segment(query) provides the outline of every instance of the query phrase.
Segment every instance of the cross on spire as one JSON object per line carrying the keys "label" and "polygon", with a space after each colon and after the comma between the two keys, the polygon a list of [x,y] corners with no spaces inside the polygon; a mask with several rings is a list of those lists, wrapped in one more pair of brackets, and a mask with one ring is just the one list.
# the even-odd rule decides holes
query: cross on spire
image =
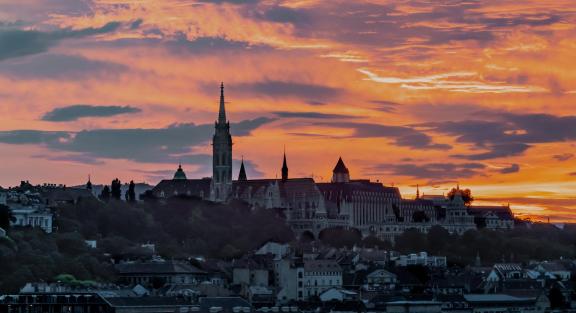
{"label": "cross on spire", "polygon": [[220,98],[220,102],[218,119],[218,123],[220,124],[224,124],[227,122],[225,108],[224,89],[224,85],[222,81],[220,88],[221,89]]}

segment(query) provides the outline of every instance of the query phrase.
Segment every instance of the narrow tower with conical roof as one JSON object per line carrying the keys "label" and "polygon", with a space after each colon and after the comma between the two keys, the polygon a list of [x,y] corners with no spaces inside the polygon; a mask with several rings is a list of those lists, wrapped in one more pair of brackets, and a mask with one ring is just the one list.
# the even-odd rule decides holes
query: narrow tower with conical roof
{"label": "narrow tower with conical roof", "polygon": [[232,138],[230,132],[230,124],[226,117],[224,94],[224,84],[222,83],[220,87],[220,99],[218,119],[215,123],[215,131],[212,144],[213,146],[213,171],[211,187],[211,196],[212,200],[221,202],[227,200],[232,188]]}
{"label": "narrow tower with conical roof", "polygon": [[345,165],[341,157],[340,157],[334,169],[333,170],[332,182],[335,183],[348,183],[350,180],[349,170],[348,169]]}
{"label": "narrow tower with conical roof", "polygon": [[287,181],[288,179],[288,169],[286,157],[286,152],[284,148],[283,163],[283,165],[281,170],[282,174],[282,181]]}

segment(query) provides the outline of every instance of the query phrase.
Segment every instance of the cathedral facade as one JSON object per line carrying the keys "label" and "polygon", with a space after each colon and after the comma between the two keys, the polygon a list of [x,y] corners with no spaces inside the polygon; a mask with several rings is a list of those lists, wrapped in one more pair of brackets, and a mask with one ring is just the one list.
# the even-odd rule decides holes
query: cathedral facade
{"label": "cathedral facade", "polygon": [[384,240],[392,241],[406,230],[412,228],[425,232],[435,225],[440,225],[452,233],[461,234],[468,230],[483,227],[494,229],[511,229],[514,224],[514,217],[509,207],[470,207],[465,204],[458,189],[454,197],[450,199],[442,195],[420,197],[418,191],[415,199],[403,199],[398,188],[385,186],[381,183],[360,179],[351,179],[350,172],[341,157],[335,164],[331,182],[317,183],[311,178],[290,178],[286,152],[282,158],[281,179],[248,179],[242,158],[237,181],[232,178],[233,143],[225,108],[224,85],[221,83],[219,109],[212,141],[212,178],[188,179],[180,165],[172,180],[164,180],[152,189],[153,196],[159,199],[182,195],[191,196],[215,202],[226,202],[233,199],[241,200],[254,207],[283,210],[286,216],[286,220],[296,234],[300,236],[307,235],[317,239],[323,229],[336,227],[357,229],[365,236],[374,236]]}

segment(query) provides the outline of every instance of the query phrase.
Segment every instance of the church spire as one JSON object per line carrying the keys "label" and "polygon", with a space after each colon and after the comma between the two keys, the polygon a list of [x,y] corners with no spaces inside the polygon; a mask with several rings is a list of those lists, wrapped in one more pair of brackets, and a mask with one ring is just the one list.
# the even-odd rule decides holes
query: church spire
{"label": "church spire", "polygon": [[282,171],[282,181],[284,181],[288,180],[288,170],[286,156],[285,146],[284,148],[283,162]]}
{"label": "church spire", "polygon": [[218,120],[218,124],[226,124],[227,121],[226,116],[225,108],[224,91],[224,85],[222,81],[220,88],[221,89],[220,96],[220,102]]}
{"label": "church spire", "polygon": [[417,184],[416,188],[417,186],[416,195],[416,199],[420,199],[420,195],[419,184]]}
{"label": "church spire", "polygon": [[238,178],[238,181],[247,181],[247,177],[243,160],[243,155],[242,158],[241,165]]}
{"label": "church spire", "polygon": [[91,175],[88,175],[88,182],[86,184],[86,189],[91,190],[92,190],[92,188]]}

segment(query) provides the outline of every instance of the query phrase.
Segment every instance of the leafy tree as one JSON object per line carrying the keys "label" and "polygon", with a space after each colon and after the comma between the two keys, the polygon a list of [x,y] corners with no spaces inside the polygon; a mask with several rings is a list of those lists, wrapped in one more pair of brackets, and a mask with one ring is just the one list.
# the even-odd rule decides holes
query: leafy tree
{"label": "leafy tree", "polygon": [[102,201],[106,201],[106,202],[110,200],[111,194],[110,189],[108,185],[105,185],[103,188],[99,197]]}
{"label": "leafy tree", "polygon": [[426,236],[418,230],[414,228],[410,228],[405,231],[401,235],[396,238],[395,249],[403,253],[411,253],[425,251],[427,247]]}
{"label": "leafy tree", "polygon": [[427,238],[428,251],[433,254],[438,254],[442,250],[443,250],[446,245],[449,244],[450,234],[444,227],[437,225],[431,227],[426,236]]}
{"label": "leafy tree", "polygon": [[10,222],[14,222],[15,220],[14,216],[13,216],[11,211],[8,206],[4,205],[0,205],[0,228],[4,228],[2,229],[7,230],[10,228]]}
{"label": "leafy tree", "polygon": [[133,180],[131,180],[129,186],[129,188],[126,194],[126,200],[133,203],[136,202],[136,195],[135,188],[135,184]]}
{"label": "leafy tree", "polygon": [[363,247],[370,248],[375,248],[387,250],[391,250],[393,248],[392,244],[388,241],[384,241],[374,236],[368,236],[363,239],[361,243]]}
{"label": "leafy tree", "polygon": [[553,286],[550,290],[548,295],[550,303],[551,309],[561,309],[565,307],[565,300],[564,296],[561,291],[557,286]]}
{"label": "leafy tree", "polygon": [[362,236],[359,230],[355,229],[346,229],[339,227],[335,227],[322,230],[318,236],[320,240],[325,244],[329,245],[333,247],[341,248],[346,247],[350,248],[361,243]]}
{"label": "leafy tree", "polygon": [[122,193],[121,190],[121,181],[117,178],[113,180],[111,184],[111,196],[112,198],[117,200],[121,200]]}
{"label": "leafy tree", "polygon": [[426,214],[424,211],[415,211],[412,216],[412,221],[416,223],[421,223],[428,222],[430,219]]}
{"label": "leafy tree", "polygon": [[456,193],[457,192],[459,191],[461,193],[462,197],[463,200],[466,205],[470,205],[474,200],[470,189],[466,189],[452,188],[448,193],[447,195],[450,200],[453,200]]}

